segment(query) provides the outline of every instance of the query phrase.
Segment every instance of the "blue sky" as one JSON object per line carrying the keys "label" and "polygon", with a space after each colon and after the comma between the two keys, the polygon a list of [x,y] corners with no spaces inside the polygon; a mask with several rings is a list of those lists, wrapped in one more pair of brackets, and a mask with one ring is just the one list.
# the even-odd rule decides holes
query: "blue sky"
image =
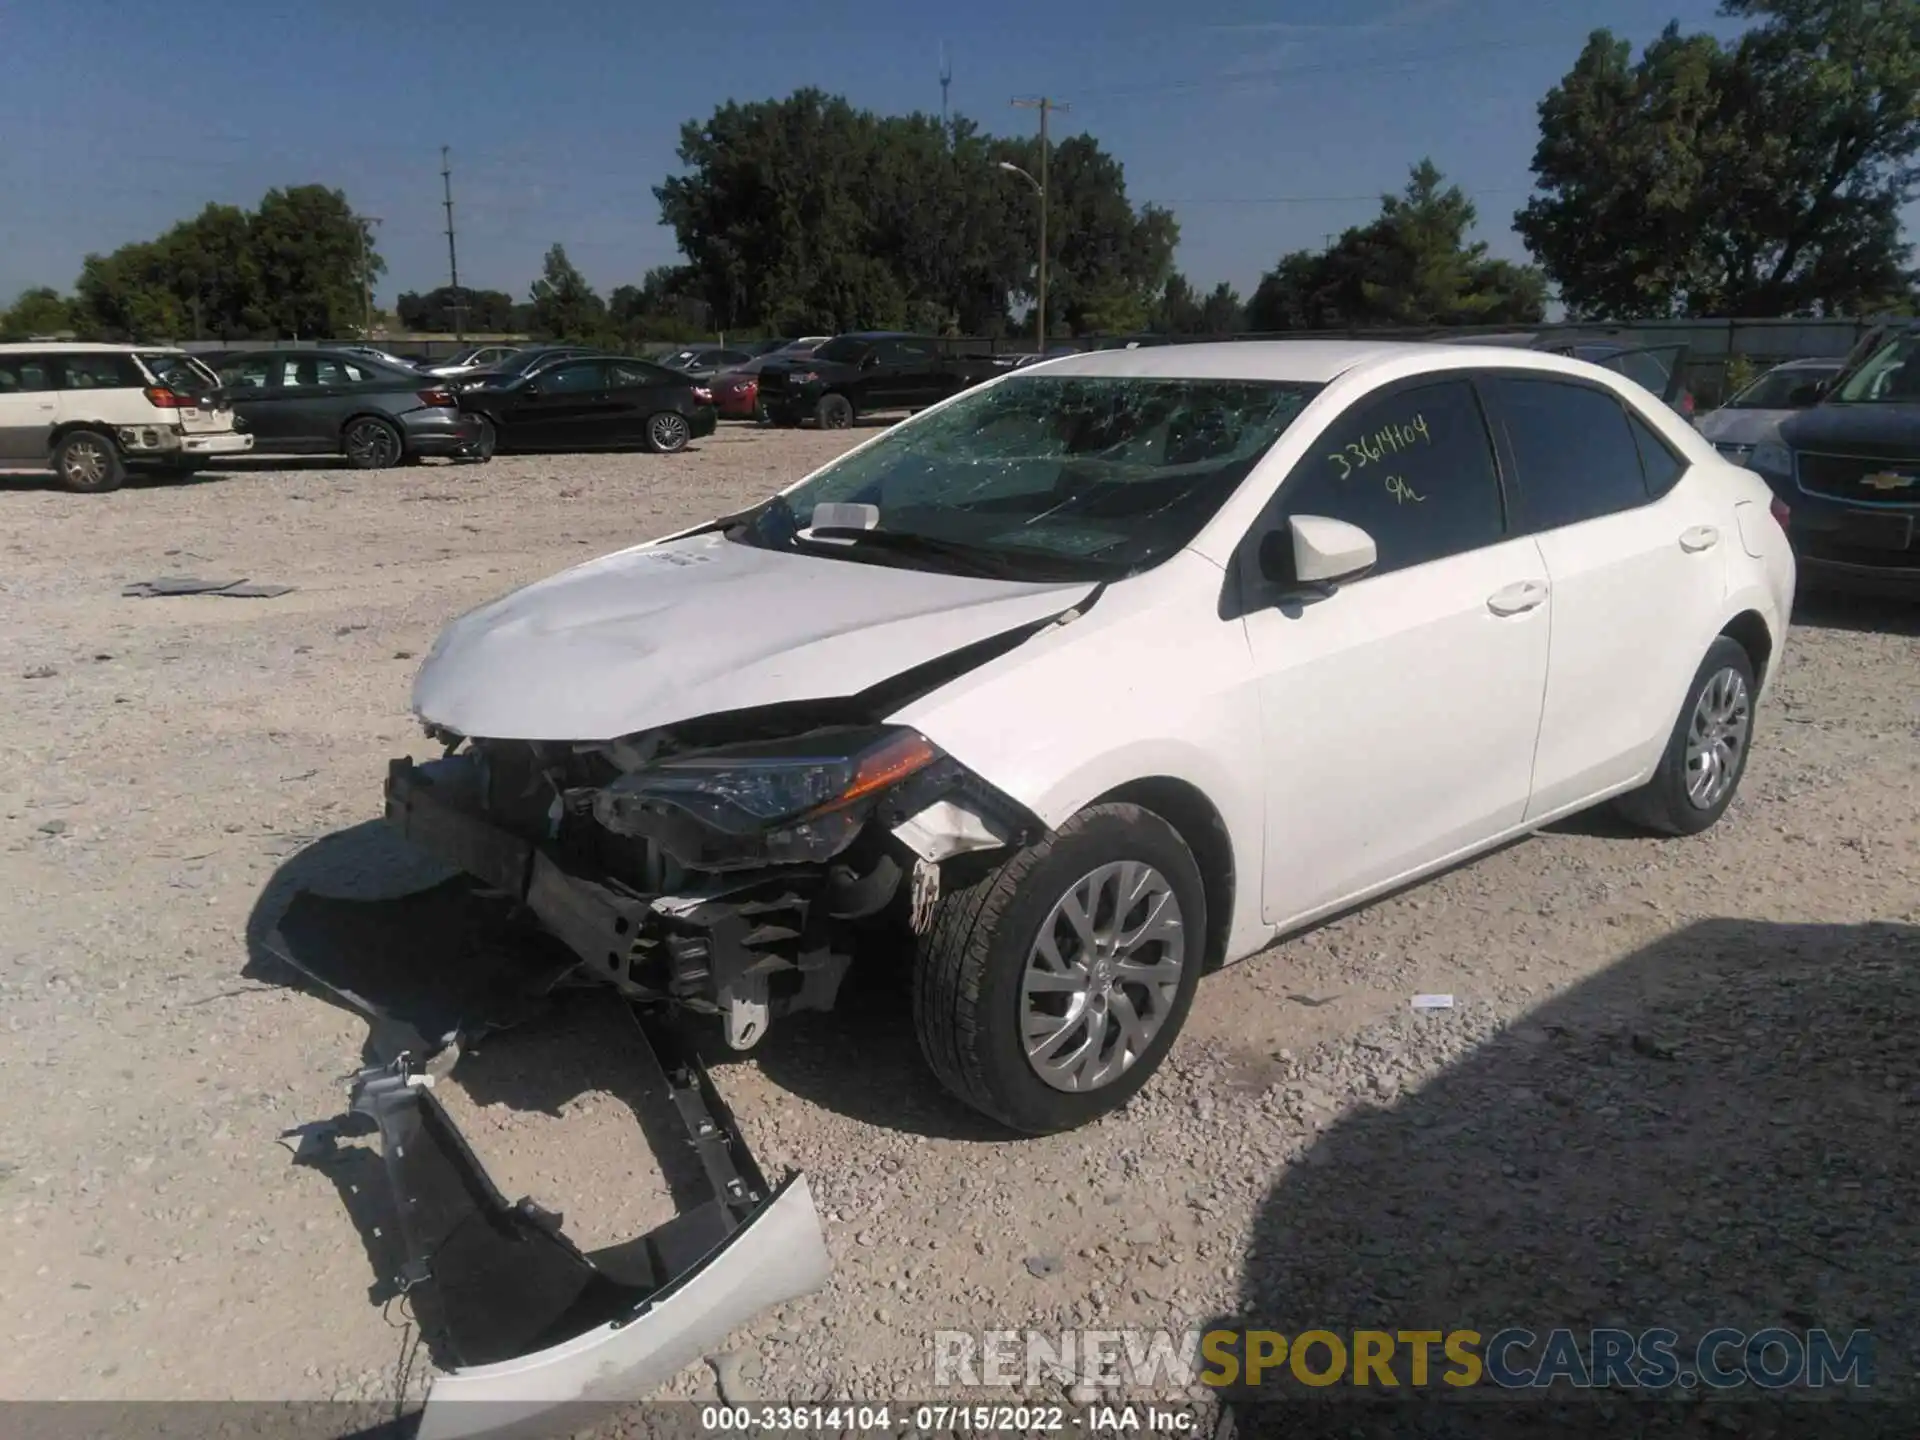
{"label": "blue sky", "polygon": [[451,145],[462,283],[523,293],[555,240],[603,291],[677,257],[649,188],[674,169],[679,126],[730,98],[755,100],[814,84],[878,111],[939,110],[939,50],[950,55],[952,107],[1001,132],[1030,130],[1035,112],[1010,108],[1011,97],[1045,92],[1072,105],[1060,130],[1088,130],[1124,164],[1131,197],[1169,205],[1182,223],[1178,265],[1201,287],[1226,279],[1246,293],[1278,255],[1365,220],[1423,154],[1473,194],[1494,253],[1523,257],[1509,220],[1527,193],[1538,99],[1569,67],[1589,30],[1604,26],[1642,45],[1668,20],[1731,34],[1709,0],[1095,0],[712,0],[702,4],[601,0],[271,0],[146,5],[94,0],[19,0],[0,20],[0,86],[8,124],[0,153],[0,303],[28,284],[71,285],[85,253],[152,236],[211,201],[252,205],[269,186],[316,182],[341,187],[362,212],[382,216],[383,298],[446,281],[439,146]]}

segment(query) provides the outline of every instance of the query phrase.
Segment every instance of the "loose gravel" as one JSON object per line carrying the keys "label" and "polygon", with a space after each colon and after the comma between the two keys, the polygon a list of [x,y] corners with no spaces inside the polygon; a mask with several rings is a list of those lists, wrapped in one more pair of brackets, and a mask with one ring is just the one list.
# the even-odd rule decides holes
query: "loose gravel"
{"label": "loose gravel", "polygon": [[[1123,1113],[1068,1136],[1012,1141],[937,1091],[916,1055],[899,974],[868,975],[837,1014],[791,1021],[715,1075],[766,1169],[810,1172],[837,1262],[826,1291],[768,1314],[664,1392],[687,1398],[935,1398],[929,1337],[940,1329],[1190,1328],[1227,1316],[1277,1328],[1664,1325],[1693,1337],[1718,1324],[1873,1329],[1880,1389],[1911,1395],[1917,1354],[1914,1126],[1920,1094],[1920,609],[1827,602],[1800,616],[1739,804],[1707,837],[1657,842],[1584,818],[1296,938],[1208,979],[1164,1073]],[[795,478],[860,436],[725,429],[683,456],[540,457],[374,473],[260,467],[91,498],[0,479],[0,678],[0,1075],[11,1117],[0,1139],[0,1214],[5,1216],[0,1397],[386,1399],[421,1392],[434,1359],[393,1293],[364,1152],[326,1169],[295,1165],[279,1133],[338,1112],[365,1030],[356,1018],[278,983],[257,943],[293,887],[367,896],[405,892],[437,875],[376,823],[385,759],[423,750],[406,702],[417,661],[452,615],[569,563],[741,504]],[[660,1190],[626,1115],[618,1076],[554,1036],[604,1034],[610,997],[583,993],[542,1028],[501,1036],[455,1071],[455,1103],[511,1193],[530,1191],[594,1241],[651,1218]],[[121,597],[126,583],[182,573],[293,584],[279,599]],[[1454,1009],[1413,1012],[1411,995],[1453,993]]]}

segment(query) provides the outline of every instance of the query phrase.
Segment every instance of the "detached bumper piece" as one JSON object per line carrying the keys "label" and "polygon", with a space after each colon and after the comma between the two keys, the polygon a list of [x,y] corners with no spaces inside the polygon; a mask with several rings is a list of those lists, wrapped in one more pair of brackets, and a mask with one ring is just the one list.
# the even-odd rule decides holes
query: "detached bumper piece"
{"label": "detached bumper piece", "polygon": [[411,1072],[407,1059],[363,1071],[353,1079],[349,1108],[378,1126],[388,1181],[410,1263],[401,1277],[423,1326],[437,1327],[461,1367],[434,1380],[417,1433],[420,1440],[562,1434],[601,1419],[604,1407],[640,1400],[761,1310],[816,1290],[828,1277],[830,1259],[806,1178],[798,1173],[770,1192],[719,1097],[697,1063],[674,1055],[668,1035],[643,1023],[636,1050],[646,1071],[640,1088],[643,1125],[665,1162],[677,1198],[696,1188],[705,1196],[650,1233],[606,1249],[584,1253],[563,1234],[561,1217],[526,1199],[511,1203],[499,1192],[432,1092],[432,1077]]}
{"label": "detached bumper piece", "polygon": [[370,1020],[369,1050],[381,1061],[352,1078],[348,1117],[300,1131],[322,1152],[336,1135],[378,1129],[385,1177],[407,1261],[396,1282],[410,1295],[419,1322],[459,1367],[434,1379],[416,1432],[419,1440],[568,1434],[593,1424],[612,1406],[637,1402],[761,1311],[824,1285],[832,1264],[806,1178],[796,1173],[775,1189],[767,1184],[726,1107],[696,1059],[682,1053],[671,1027],[633,1009],[632,1081],[623,1087],[676,1203],[676,1217],[641,1237],[585,1253],[564,1234],[561,1217],[530,1200],[503,1197],[432,1091],[469,1039],[527,1022],[574,960],[544,936],[516,931],[508,904],[459,878],[423,892],[376,902],[296,895],[267,946],[325,993]]}

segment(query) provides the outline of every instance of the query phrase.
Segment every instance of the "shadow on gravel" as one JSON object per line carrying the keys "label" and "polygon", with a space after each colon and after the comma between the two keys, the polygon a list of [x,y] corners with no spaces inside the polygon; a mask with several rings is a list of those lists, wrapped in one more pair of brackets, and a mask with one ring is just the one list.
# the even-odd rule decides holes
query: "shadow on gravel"
{"label": "shadow on gravel", "polygon": [[[171,475],[137,470],[129,472],[123,484],[123,489],[160,489],[196,486],[226,481],[246,472],[222,467],[198,472],[188,475]],[[0,494],[12,492],[65,492],[65,488],[50,471],[10,471],[0,466]],[[78,500],[95,500],[100,497],[90,495],[75,495]]]}
{"label": "shadow on gravel", "polygon": [[1920,637],[1920,601],[1895,599],[1831,592],[1800,593],[1795,599],[1791,624],[1801,627]]}
{"label": "shadow on gravel", "polygon": [[[1853,1330],[1872,1332],[1872,1387],[1833,1404],[1768,1405],[1760,1388],[1670,1388],[1666,1403],[1553,1388],[1550,1403],[1483,1386],[1467,1393],[1437,1382],[1450,1367],[1436,1346],[1425,1404],[1365,1405],[1351,1388],[1310,1389],[1280,1367],[1235,1398],[1240,1434],[1554,1434],[1848,1435],[1914,1433],[1920,1329],[1920,1151],[1912,1144],[1920,1086],[1920,928],[1902,925],[1821,926],[1714,920],[1672,934],[1496,1034],[1439,1077],[1390,1107],[1347,1117],[1321,1136],[1265,1199],[1243,1267],[1238,1316],[1207,1322],[1277,1331],[1478,1330],[1484,1344],[1509,1326],[1536,1332],[1593,1329],[1671,1329],[1679,1372],[1695,1374],[1695,1346],[1713,1329],[1829,1331],[1842,1348]],[[1411,1385],[1410,1348],[1397,1342],[1389,1363],[1402,1388]],[[1519,1344],[1508,1355],[1523,1370],[1542,1353]],[[1312,1348],[1311,1369],[1326,1369],[1328,1350]],[[1409,1023],[1455,1023],[1438,1014]]]}

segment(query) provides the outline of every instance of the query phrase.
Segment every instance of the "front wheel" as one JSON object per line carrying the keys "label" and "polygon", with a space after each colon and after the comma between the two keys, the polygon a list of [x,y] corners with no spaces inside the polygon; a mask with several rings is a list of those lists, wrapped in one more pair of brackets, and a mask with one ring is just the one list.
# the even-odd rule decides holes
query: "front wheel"
{"label": "front wheel", "polygon": [[647,422],[645,431],[647,448],[654,453],[675,453],[686,448],[691,438],[691,428],[685,416],[676,411],[665,411],[652,416]]}
{"label": "front wheel", "polygon": [[855,419],[854,408],[845,395],[830,394],[822,397],[816,407],[816,422],[821,429],[838,429],[851,427]]}
{"label": "front wheel", "polygon": [[343,435],[343,452],[350,465],[358,469],[374,469],[389,468],[399,464],[404,459],[404,445],[399,432],[388,422],[372,417],[363,417],[350,423]]}
{"label": "front wheel", "polygon": [[1048,839],[1022,850],[993,871],[943,897],[915,965],[913,1010],[921,1049],[941,1083],[968,1104],[1017,1131],[1040,1134],[1072,1129],[1120,1107],[1140,1089],[1162,1061],[1188,1013],[1201,970],[1207,929],[1204,887],[1190,849],[1168,823],[1136,805],[1108,804],[1085,810]]}
{"label": "front wheel", "polygon": [[1712,643],[1694,678],[1656,770],[1646,785],[1617,799],[1614,806],[1626,819],[1653,832],[1670,835],[1693,835],[1712,827],[1730,806],[1744,772],[1751,744],[1756,679],[1749,655],[1737,642],[1723,635]]}

